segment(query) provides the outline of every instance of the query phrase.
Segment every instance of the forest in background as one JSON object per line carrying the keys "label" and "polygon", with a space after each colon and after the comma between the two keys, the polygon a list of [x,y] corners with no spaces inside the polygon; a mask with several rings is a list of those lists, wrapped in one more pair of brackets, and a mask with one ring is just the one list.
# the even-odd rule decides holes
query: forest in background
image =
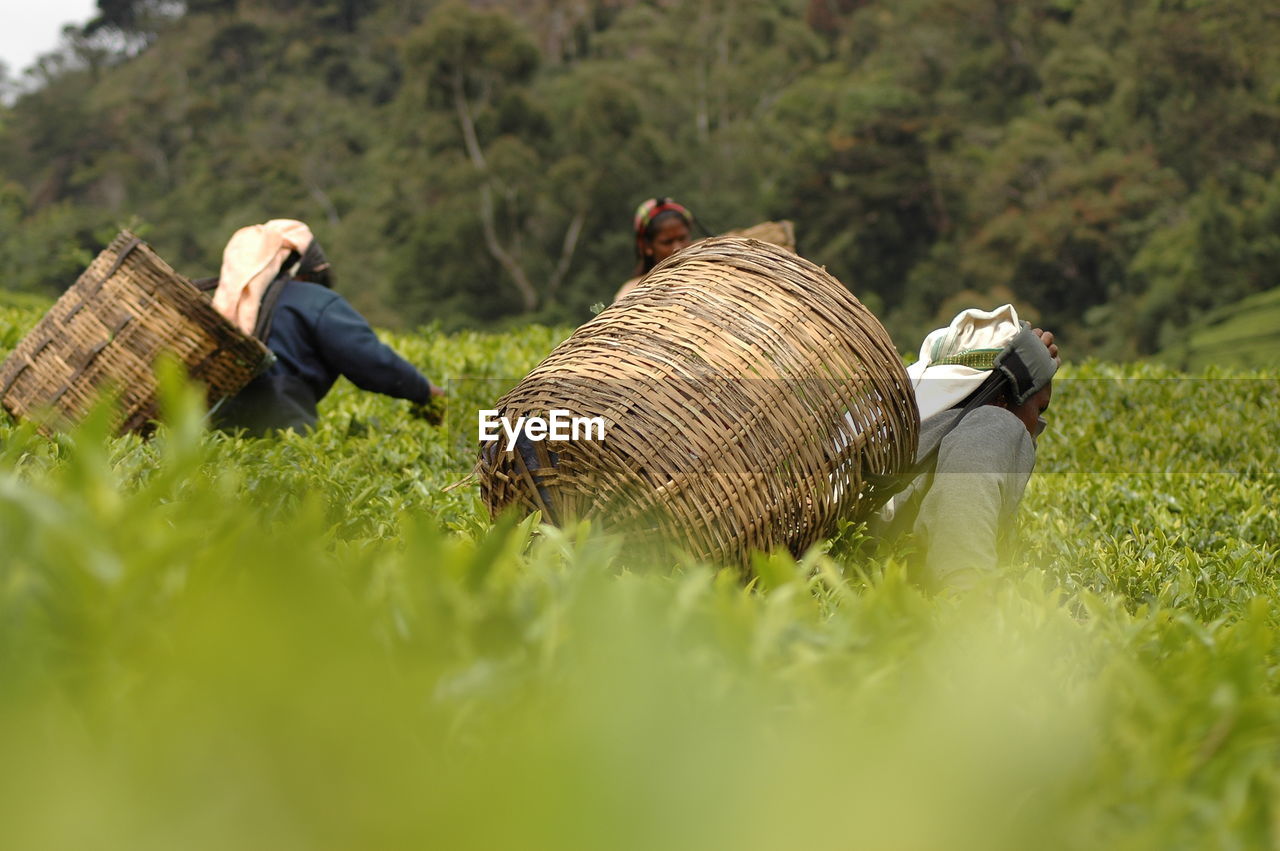
{"label": "forest in background", "polygon": [[194,277],[216,273],[222,244],[240,226],[282,216],[308,220],[336,266],[339,287],[376,323],[403,329],[438,320],[445,328],[582,321],[632,273],[631,210],[644,197],[669,194],[689,206],[711,234],[777,217],[795,221],[801,254],[831,270],[882,318],[902,349],[962,305],[1011,301],[1071,342],[1072,352],[1131,358],[1176,344],[1200,314],[1276,286],[1280,255],[1280,13],[1252,0],[902,0],[472,0],[99,0],[99,14],[19,81],[0,74],[0,91],[21,89],[0,112],[0,289],[53,294],[65,289],[121,224],[137,229],[178,269]]}

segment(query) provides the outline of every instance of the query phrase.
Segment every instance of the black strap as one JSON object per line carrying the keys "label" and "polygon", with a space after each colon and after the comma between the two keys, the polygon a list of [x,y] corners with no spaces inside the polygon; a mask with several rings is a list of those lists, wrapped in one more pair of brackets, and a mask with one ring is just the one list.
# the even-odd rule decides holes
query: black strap
{"label": "black strap", "polygon": [[994,368],[1005,375],[1010,383],[1010,403],[1015,406],[1023,404],[1050,381],[1056,372],[1058,365],[1041,339],[1025,324],[1013,339],[995,359]]}
{"label": "black strap", "polygon": [[260,304],[253,335],[265,345],[270,337],[276,307],[282,292],[289,279],[287,277],[281,276],[272,281],[264,292]]}
{"label": "black strap", "polygon": [[905,489],[920,475],[932,472],[936,465],[941,445],[948,435],[973,411],[997,398],[1008,386],[1008,378],[1005,373],[997,371],[992,373],[967,399],[959,417],[943,433],[930,451],[906,470],[896,475],[888,475],[869,473],[863,475],[863,481],[873,487],[874,495],[871,511],[876,511],[896,495]]}
{"label": "black strap", "polygon": [[[276,306],[288,277],[282,274],[269,284],[262,296],[254,329],[253,336],[266,345],[271,331]],[[193,279],[192,284],[200,291],[206,293],[216,290],[219,282],[218,277]]]}

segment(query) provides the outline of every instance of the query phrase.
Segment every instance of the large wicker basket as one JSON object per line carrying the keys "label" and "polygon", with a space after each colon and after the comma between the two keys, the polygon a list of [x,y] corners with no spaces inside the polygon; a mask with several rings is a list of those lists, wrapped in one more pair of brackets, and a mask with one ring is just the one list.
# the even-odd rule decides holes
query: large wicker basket
{"label": "large wicker basket", "polygon": [[241,390],[272,359],[269,350],[258,341],[243,334],[217,312],[191,283],[179,275],[134,235],[123,231],[91,264],[0,366],[0,404],[15,417],[35,419],[46,432],[70,428],[85,416],[105,389],[120,397],[113,424],[117,432],[147,431],[157,415],[155,360],[165,351],[184,361],[192,378],[206,385],[210,405]]}
{"label": "large wicker basket", "polygon": [[819,267],[781,248],[754,240],[715,238],[695,244],[658,265],[642,286],[580,328],[494,406],[513,424],[522,416],[546,417],[557,408],[575,417],[604,419],[604,440],[523,441],[511,450],[503,443],[482,443],[477,471],[483,498],[494,515],[513,505],[562,523],[585,517],[630,536],[635,545],[671,545],[711,562],[748,566],[752,551],[784,547],[797,554],[832,531],[838,518],[859,519],[879,503],[875,484],[908,468],[916,451],[918,416],[906,371],[880,322],[842,285]]}

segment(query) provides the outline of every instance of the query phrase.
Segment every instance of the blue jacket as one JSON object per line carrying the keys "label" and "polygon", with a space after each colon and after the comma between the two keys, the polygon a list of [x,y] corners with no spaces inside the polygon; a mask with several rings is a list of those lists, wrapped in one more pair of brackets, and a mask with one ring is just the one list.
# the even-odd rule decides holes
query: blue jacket
{"label": "blue jacket", "polygon": [[215,426],[225,430],[244,429],[255,435],[283,429],[304,430],[317,422],[317,403],[327,394],[339,376],[345,376],[359,388],[422,404],[429,400],[432,384],[413,366],[376,338],[367,321],[342,297],[328,288],[313,283],[292,280],[285,282],[276,305],[267,344],[278,360],[234,397],[225,401],[213,416]]}

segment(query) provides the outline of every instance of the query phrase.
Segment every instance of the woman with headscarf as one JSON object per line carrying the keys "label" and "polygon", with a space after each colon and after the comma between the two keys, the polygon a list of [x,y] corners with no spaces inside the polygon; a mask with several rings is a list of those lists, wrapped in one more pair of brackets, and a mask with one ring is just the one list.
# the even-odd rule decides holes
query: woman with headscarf
{"label": "woman with headscarf", "polygon": [[963,588],[993,571],[1010,540],[1021,498],[1034,466],[1038,438],[1045,427],[1044,415],[1052,396],[1051,381],[1060,363],[1053,334],[1021,323],[1011,304],[992,311],[965,310],[948,325],[927,335],[917,361],[908,368],[921,418],[917,464],[908,474],[909,483],[882,511],[875,525],[879,534],[892,537],[911,529],[922,551],[925,583],[937,587]]}
{"label": "woman with headscarf", "polygon": [[278,430],[305,430],[317,423],[317,406],[341,374],[358,387],[423,405],[444,392],[377,338],[365,319],[341,296],[331,289],[333,277],[330,265],[308,227],[296,220],[279,219],[237,230],[225,248],[213,306],[245,333],[260,338],[275,355],[275,363],[234,398],[227,400],[214,414],[214,425],[225,430],[243,429],[255,436]]}
{"label": "woman with headscarf", "polygon": [[636,210],[633,221],[637,262],[633,278],[629,280],[618,290],[614,300],[619,300],[632,291],[658,263],[692,243],[693,216],[689,210],[672,199],[664,197],[646,199]]}

